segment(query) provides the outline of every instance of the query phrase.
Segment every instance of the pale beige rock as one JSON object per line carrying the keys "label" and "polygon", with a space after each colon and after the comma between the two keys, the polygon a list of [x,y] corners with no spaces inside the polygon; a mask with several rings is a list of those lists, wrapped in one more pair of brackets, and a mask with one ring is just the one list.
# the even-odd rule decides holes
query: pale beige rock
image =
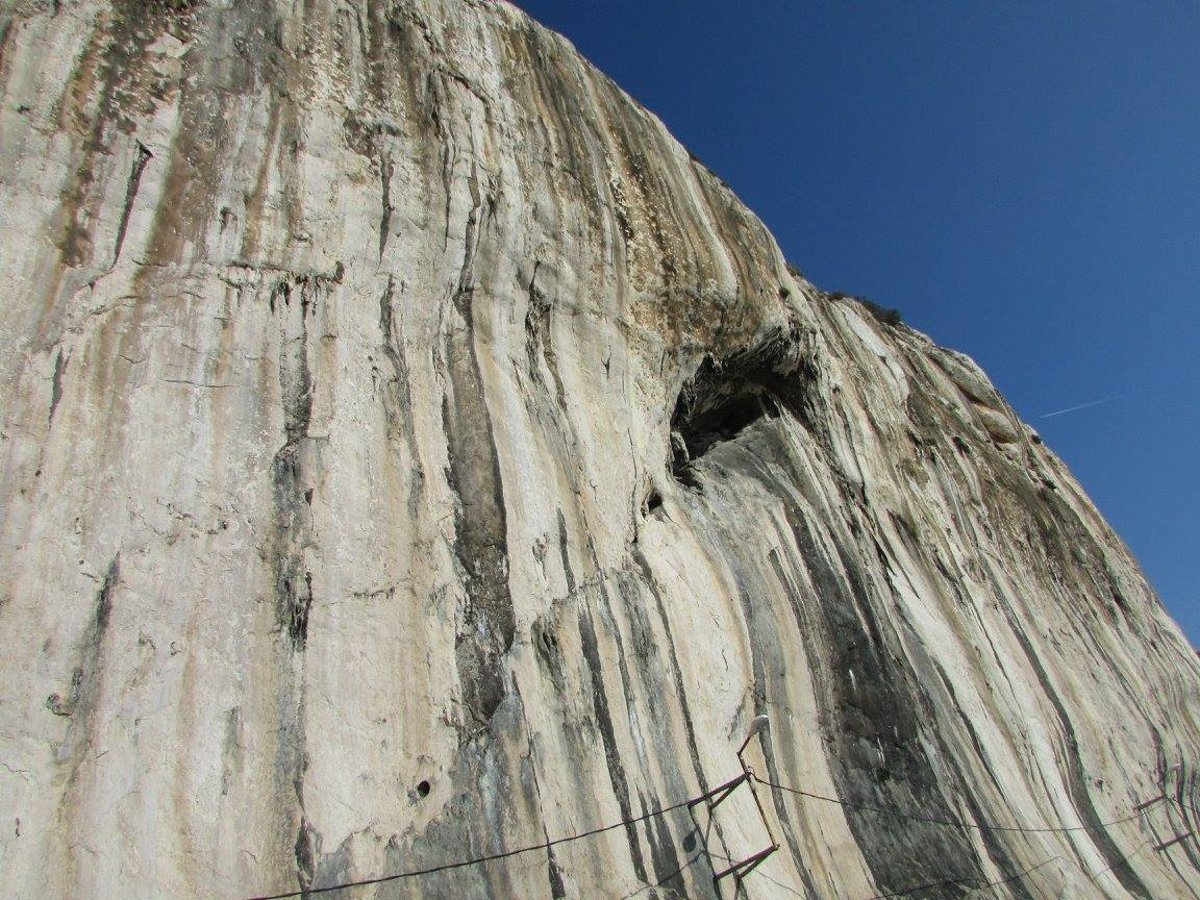
{"label": "pale beige rock", "polygon": [[[738,774],[736,750],[753,715],[772,717],[746,758],[763,777],[843,804],[757,787],[781,848],[743,882],[744,895],[864,898],[939,881],[920,896],[1191,897],[1199,858],[1194,838],[1157,853],[1154,846],[1192,828],[1196,809],[1198,662],[1124,548],[1059,461],[1023,427],[974,363],[791,276],[766,228],[648,114],[553,35],[507,4],[464,0],[310,3],[7,2],[0,6],[0,449],[0,567],[0,880],[8,897],[243,897],[317,887],[512,850],[641,816],[644,822],[495,862],[348,892],[344,896],[651,896],[715,896],[712,874],[768,839],[745,785],[714,811],[655,813]],[[958,828],[920,818],[1072,829],[1037,833]]]}

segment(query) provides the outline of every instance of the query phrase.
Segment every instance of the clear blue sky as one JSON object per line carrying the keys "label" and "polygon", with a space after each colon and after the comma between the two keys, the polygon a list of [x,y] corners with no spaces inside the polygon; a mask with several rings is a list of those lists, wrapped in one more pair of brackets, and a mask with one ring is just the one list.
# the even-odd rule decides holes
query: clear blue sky
{"label": "clear blue sky", "polygon": [[[567,35],[586,56],[654,112],[768,224],[788,257],[820,286],[862,295],[901,311],[908,323],[979,361],[1021,415],[1067,463],[1133,552],[1193,644],[1200,644],[1200,411],[1200,3],[1024,2],[717,2],[713,0],[517,0],[535,19]],[[1048,418],[1046,414],[1099,400],[1106,402]]]}

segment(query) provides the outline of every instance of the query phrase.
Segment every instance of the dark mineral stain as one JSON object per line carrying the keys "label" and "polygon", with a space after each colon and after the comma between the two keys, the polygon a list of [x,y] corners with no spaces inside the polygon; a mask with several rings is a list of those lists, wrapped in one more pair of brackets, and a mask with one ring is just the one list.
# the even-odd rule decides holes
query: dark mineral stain
{"label": "dark mineral stain", "polygon": [[226,797],[233,786],[234,779],[242,774],[244,764],[243,741],[243,723],[240,706],[228,710],[222,752],[222,763],[221,794]]}
{"label": "dark mineral stain", "polygon": [[119,553],[110,562],[100,589],[97,594],[96,607],[91,643],[97,646],[101,643],[110,621],[112,609],[112,593],[119,577]]}
{"label": "dark mineral stain", "polygon": [[569,542],[565,518],[561,509],[556,509],[556,515],[559,533],[559,545],[560,557],[569,593],[574,593],[576,589],[576,582],[570,562],[569,551]]}
{"label": "dark mineral stain", "polygon": [[[826,685],[829,694],[820,704],[831,719],[829,726],[838,747],[830,756],[840,796],[852,803],[913,810],[929,818],[953,819],[957,816],[944,795],[957,786],[944,783],[919,736],[923,729],[919,715],[928,706],[913,677],[888,650],[858,561],[846,554],[830,561],[813,535],[813,527],[799,508],[786,508],[798,550],[821,599],[814,610],[822,624],[821,642],[828,650]],[[957,897],[957,884],[986,882],[968,840],[961,831],[914,822],[898,829],[893,819],[850,805],[846,810],[847,821],[879,888],[894,893],[924,878],[953,882],[924,892],[927,897]]]}
{"label": "dark mineral stain", "polygon": [[[656,882],[661,883],[680,870],[681,864],[675,850],[675,842],[665,815],[656,815],[646,822],[646,835],[651,851],[651,857],[655,872]],[[648,812],[661,813],[661,803],[655,798],[651,798],[649,809],[644,798],[639,796],[642,809]]]}
{"label": "dark mineral stain", "polygon": [[[279,377],[285,440],[273,458],[271,467],[274,514],[273,554],[275,569],[275,598],[278,625],[289,635],[294,650],[303,651],[307,645],[309,617],[313,601],[313,575],[305,565],[304,550],[312,541],[311,480],[316,444],[309,434],[315,385],[309,364],[307,305],[316,301],[317,295],[330,289],[335,280],[327,276],[290,275],[280,280],[272,289],[270,296],[281,300]],[[301,300],[300,308],[293,311],[292,298],[298,292]]]}
{"label": "dark mineral stain", "polygon": [[55,360],[51,389],[52,387],[49,415],[49,420],[53,422],[54,414],[62,396],[62,382],[66,369],[68,360],[64,358],[61,348],[57,354]]}
{"label": "dark mineral stain", "polygon": [[532,642],[538,658],[556,688],[561,692],[566,692],[569,688],[562,652],[553,630],[553,623],[543,618],[539,618],[534,623],[531,629]]}
{"label": "dark mineral stain", "polygon": [[464,263],[451,301],[463,325],[447,334],[446,363],[453,391],[443,399],[442,409],[448,460],[447,482],[459,501],[455,504],[455,553],[466,575],[465,586],[467,596],[456,642],[456,660],[464,701],[476,723],[487,723],[504,696],[503,657],[513,643],[515,618],[508,580],[507,528],[502,479],[490,412],[485,401],[483,383],[475,350],[473,321],[476,290],[473,265],[481,228],[487,218],[491,200],[482,195],[475,177],[468,179],[474,205],[466,223]]}
{"label": "dark mineral stain", "polygon": [[[505,512],[500,492],[499,468],[489,428],[485,433],[479,421],[450,412],[448,400],[442,413],[450,441],[448,483],[460,500],[456,507],[456,554],[467,576],[466,580],[467,602],[455,648],[464,699],[477,723],[486,723],[503,698],[502,656],[510,648],[516,627],[507,578],[507,551]],[[482,461],[477,454],[482,450],[485,455]]]}
{"label": "dark mineral stain", "polygon": [[113,267],[117,264],[125,238],[133,207],[144,170],[153,154],[139,141],[135,143],[137,152],[131,170],[127,185],[123,208],[115,243],[112,262]]}
{"label": "dark mineral stain", "polygon": [[96,596],[93,614],[84,634],[79,662],[72,673],[69,693],[65,698],[56,693],[47,698],[46,705],[54,714],[70,718],[67,734],[57,752],[59,760],[71,764],[71,783],[76,779],[87,749],[94,740],[95,723],[93,713],[99,700],[103,684],[107,634],[113,613],[113,596],[120,579],[120,563],[118,554],[111,560]]}
{"label": "dark mineral stain", "polygon": [[379,229],[379,258],[382,260],[389,235],[391,218],[394,208],[391,201],[390,186],[393,173],[393,163],[390,155],[382,155],[380,161],[381,197],[381,215]]}
{"label": "dark mineral stain", "polygon": [[[682,704],[681,714],[683,719],[692,769],[697,778],[702,791],[706,791],[709,786],[701,761],[695,729],[687,703],[687,695],[682,672],[676,649],[676,643],[671,631],[664,601],[656,585],[650,565],[643,553],[639,550],[632,555],[638,571],[643,575],[646,588],[654,600],[660,626],[667,639],[665,642],[666,654],[676,692]],[[627,598],[635,604],[640,603],[640,595]],[[619,587],[623,592],[628,590],[624,583],[620,583]]]}
{"label": "dark mineral stain", "polygon": [[[596,726],[600,733],[611,784],[620,809],[622,819],[627,821],[633,818],[627,779],[616,739],[603,678],[595,631],[590,614],[585,609],[580,611],[578,622],[582,651],[589,670]],[[643,882],[647,880],[636,824],[630,823],[625,828],[635,875]]]}
{"label": "dark mineral stain", "polygon": [[311,572],[304,572],[304,584],[302,588],[290,578],[284,578],[284,590],[287,595],[287,605],[289,618],[287,624],[287,630],[295,649],[305,649],[308,637],[308,623],[313,600]]}
{"label": "dark mineral stain", "polygon": [[1125,858],[1120,848],[1111,838],[1091,800],[1074,727],[1050,678],[1024,631],[1015,622],[1010,631],[1017,639],[1043,690],[1044,696],[1052,705],[1065,746],[1063,756],[1067,768],[1068,786],[1075,810],[1089,830],[1090,839],[1112,868],[1112,873],[1126,891],[1137,897],[1150,898],[1152,893],[1129,867],[1121,865]]}
{"label": "dark mineral stain", "polygon": [[[847,802],[846,819],[879,889],[890,893],[910,888],[915,883],[931,883],[922,896],[948,898],[961,894],[961,885],[986,882],[972,846],[961,831],[915,822],[898,829],[894,819],[855,805],[905,809],[930,818],[957,818],[946,797],[962,789],[929,754],[927,746],[937,744],[937,735],[928,734],[933,711],[916,675],[892,649],[893,631],[887,620],[891,597],[877,596],[868,586],[874,560],[853,551],[854,542],[817,538],[822,525],[799,499],[808,477],[789,448],[784,430],[774,427],[756,429],[753,443],[738,439],[735,452],[721,454],[722,477],[753,478],[781,501],[794,546],[769,556],[779,582],[787,594],[814,671],[822,673],[816,683],[823,730],[833,737],[829,759],[839,796]],[[772,385],[781,395],[781,416],[804,408],[803,386]],[[798,594],[796,585],[812,583],[813,594]],[[741,548],[728,547],[728,557],[738,559]],[[848,508],[855,507],[852,492],[847,495]]]}
{"label": "dark mineral stain", "polygon": [[403,439],[411,448],[417,444],[413,424],[413,406],[411,392],[411,379],[403,345],[395,317],[396,285],[394,276],[389,275],[386,287],[379,300],[379,324],[383,353],[391,368],[391,373],[384,378],[383,401],[389,436],[392,440]]}
{"label": "dark mineral stain", "polygon": [[9,40],[13,32],[13,23],[14,19],[10,17],[0,23],[0,71],[4,71],[4,66],[9,47]]}
{"label": "dark mineral stain", "polygon": [[562,900],[568,896],[563,879],[561,870],[552,848],[548,852],[548,877],[552,900]]}
{"label": "dark mineral stain", "polygon": [[[169,30],[186,44],[192,37],[193,27],[189,13],[195,4],[194,0],[119,0],[112,4],[112,15],[103,18],[71,79],[79,86],[93,81],[99,88],[95,100],[80,93],[70,96],[69,114],[83,133],[81,145],[82,157],[75,175],[62,193],[60,211],[62,232],[58,242],[64,263],[69,266],[85,265],[92,256],[97,209],[103,201],[103,184],[96,174],[104,168],[102,160],[112,153],[121,136],[135,133],[137,123],[152,115],[157,104],[178,86],[148,63],[148,49],[162,33]],[[126,207],[119,226],[113,262],[121,250],[132,202],[149,152],[139,141],[126,191]],[[209,128],[206,137],[211,140],[221,129]],[[206,207],[190,204],[188,215]],[[195,132],[194,126],[180,131]]]}
{"label": "dark mineral stain", "polygon": [[312,885],[319,849],[319,836],[309,823],[306,818],[302,818],[295,843],[294,852],[297,871],[297,878],[302,888],[306,891]]}

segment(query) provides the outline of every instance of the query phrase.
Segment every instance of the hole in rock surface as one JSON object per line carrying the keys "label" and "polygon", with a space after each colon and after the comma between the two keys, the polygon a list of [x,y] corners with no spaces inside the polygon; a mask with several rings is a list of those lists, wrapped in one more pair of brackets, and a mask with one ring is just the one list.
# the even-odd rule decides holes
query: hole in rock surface
{"label": "hole in rock surface", "polygon": [[686,484],[696,480],[687,470],[716,444],[734,439],[748,427],[763,419],[776,419],[787,409],[807,426],[812,420],[815,397],[810,389],[815,381],[815,372],[810,362],[801,358],[794,341],[785,332],[750,350],[745,350],[719,361],[707,355],[694,375],[681,389],[671,420],[672,471],[676,478]]}
{"label": "hole in rock surface", "polygon": [[743,377],[737,376],[713,385],[689,407],[677,405],[672,424],[683,440],[689,460],[693,460],[705,454],[714,444],[732,439],[747,427],[762,418],[776,418],[779,414],[779,406],[771,392],[763,385]]}
{"label": "hole in rock surface", "polygon": [[417,784],[416,789],[417,794],[422,798],[426,797],[430,794],[431,786],[428,780],[422,780]]}

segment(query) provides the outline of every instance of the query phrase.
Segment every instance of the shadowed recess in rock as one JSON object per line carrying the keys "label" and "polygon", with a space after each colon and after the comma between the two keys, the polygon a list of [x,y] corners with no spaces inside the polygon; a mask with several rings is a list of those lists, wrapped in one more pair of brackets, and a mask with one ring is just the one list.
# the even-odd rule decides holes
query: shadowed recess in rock
{"label": "shadowed recess in rock", "polygon": [[794,335],[781,328],[754,346],[736,351],[719,359],[711,354],[705,355],[696,371],[680,391],[671,418],[672,446],[672,469],[678,479],[685,481],[692,477],[687,471],[689,466],[709,451],[714,444],[730,440],[755,422],[777,418],[785,408],[803,422],[809,422],[815,400],[812,394],[812,372]]}

